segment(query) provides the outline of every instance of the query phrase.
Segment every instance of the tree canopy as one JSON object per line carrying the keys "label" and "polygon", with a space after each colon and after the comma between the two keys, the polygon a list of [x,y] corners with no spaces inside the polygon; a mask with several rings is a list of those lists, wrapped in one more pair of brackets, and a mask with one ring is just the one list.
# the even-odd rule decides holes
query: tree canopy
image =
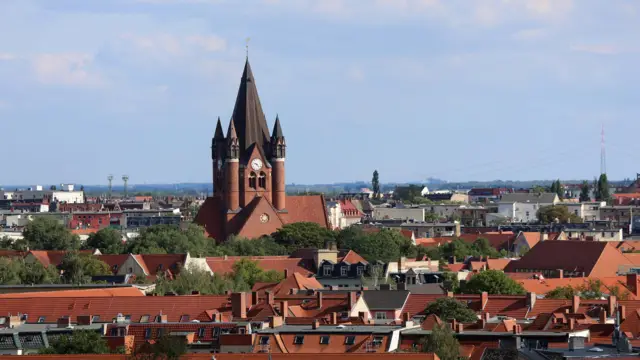
{"label": "tree canopy", "polygon": [[361,228],[351,227],[341,231],[337,236],[338,248],[350,249],[359,254],[370,262],[379,260],[385,262],[396,261],[403,256],[416,256],[417,252],[411,240],[403,236],[401,232],[391,229],[384,229],[374,232],[364,232]]}
{"label": "tree canopy", "polygon": [[316,223],[310,222],[299,222],[285,225],[272,234],[271,235],[275,242],[285,247],[290,252],[303,248],[324,248],[328,241],[335,241],[335,232],[323,227]]}
{"label": "tree canopy", "polygon": [[436,314],[441,320],[448,321],[455,319],[457,321],[465,323],[476,322],[478,318],[475,312],[467,307],[465,304],[453,298],[445,297],[436,299],[435,301],[429,304],[425,311],[426,315]]}
{"label": "tree canopy", "polygon": [[525,289],[519,283],[507,276],[504,272],[496,270],[487,270],[474,275],[463,287],[463,292],[470,294],[479,294],[483,292],[494,295],[522,295],[526,293]]}
{"label": "tree canopy", "polygon": [[590,196],[591,188],[588,182],[588,181],[585,180],[581,186],[581,189],[579,199],[580,202],[589,202],[591,199],[591,194]]}
{"label": "tree canopy", "polygon": [[573,213],[569,212],[567,206],[561,205],[553,205],[549,206],[541,207],[538,211],[537,215],[539,222],[545,224],[554,223],[557,219],[560,223],[564,224],[569,223],[582,223],[583,221],[580,217]]}
{"label": "tree canopy", "polygon": [[83,249],[99,249],[102,254],[120,254],[125,253],[126,249],[125,243],[123,241],[120,231],[110,228],[104,228],[95,233],[91,234],[83,245]]}
{"label": "tree canopy", "polygon": [[74,252],[68,252],[64,257],[59,267],[62,273],[62,279],[65,283],[74,284],[83,284],[90,283],[92,276],[103,275],[110,275],[112,274],[111,270],[107,264],[95,257],[89,254],[85,254]]}
{"label": "tree canopy", "polygon": [[189,252],[193,257],[202,257],[211,253],[215,245],[213,241],[205,236],[204,230],[200,226],[193,224],[188,224],[185,229],[172,225],[157,225],[142,229],[138,236],[128,241],[126,252],[137,254],[157,254],[172,253],[176,254]]}
{"label": "tree canopy", "polygon": [[373,196],[375,199],[379,198],[380,194],[380,187],[379,178],[379,174],[377,170],[374,170],[372,177],[372,186]]}
{"label": "tree canopy", "polygon": [[22,258],[13,258],[13,259],[2,257],[0,260],[0,285],[7,285],[32,284],[54,284],[60,282],[60,278],[59,273],[54,266],[44,267],[40,262],[36,261],[32,263],[28,263]]}
{"label": "tree canopy", "polygon": [[606,174],[601,174],[597,180],[594,180],[594,185],[595,197],[596,201],[610,201],[610,189],[608,179]]}
{"label": "tree canopy", "polygon": [[422,352],[429,353],[436,353],[441,360],[460,360],[459,343],[455,337],[453,332],[448,324],[443,324],[440,326],[436,325],[433,329],[431,334],[426,339],[422,345]]}
{"label": "tree canopy", "polygon": [[90,330],[75,330],[69,335],[62,336],[51,342],[49,347],[41,349],[38,353],[42,354],[107,354],[111,352],[106,341],[99,332]]}
{"label": "tree canopy", "polygon": [[80,240],[78,236],[71,233],[63,224],[51,217],[45,216],[46,217],[39,216],[27,224],[23,231],[23,237],[30,250],[74,250],[80,248]]}

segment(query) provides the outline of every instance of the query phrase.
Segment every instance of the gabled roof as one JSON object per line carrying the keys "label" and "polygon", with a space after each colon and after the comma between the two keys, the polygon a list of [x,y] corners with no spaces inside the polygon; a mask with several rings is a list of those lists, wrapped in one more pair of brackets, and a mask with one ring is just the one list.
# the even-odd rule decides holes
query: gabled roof
{"label": "gabled roof", "polygon": [[487,269],[490,270],[504,270],[504,269],[512,260],[507,258],[504,258],[500,259],[487,259]]}
{"label": "gabled roof", "polygon": [[[30,250],[24,257],[31,255],[35,257],[43,266],[47,267],[51,265],[56,266],[60,265],[68,251],[64,250]],[[88,255],[92,254],[92,250],[83,250],[79,253]]]}
{"label": "gabled roof", "polygon": [[70,298],[81,297],[85,298],[90,297],[107,297],[130,296],[145,296],[145,294],[136,287],[114,287],[110,288],[102,288],[79,290],[67,290],[49,291],[20,293],[10,293],[0,294],[0,299],[17,298],[50,298],[54,297],[59,298]]}
{"label": "gabled roof", "polygon": [[364,300],[370,310],[399,310],[403,308],[409,296],[409,291],[403,290],[368,290],[362,292]]}
{"label": "gabled roof", "polygon": [[324,288],[324,286],[318,282],[316,278],[312,277],[307,277],[294,272],[279,283],[271,284],[255,284],[253,291],[258,291],[258,288],[261,292],[270,291],[276,295],[282,295],[289,294],[292,289],[299,290],[319,290]]}
{"label": "gabled roof", "polygon": [[352,250],[340,250],[339,254],[338,255],[338,262],[342,261],[347,262],[350,264],[362,263],[367,264],[369,263],[361,256],[354,251]]}
{"label": "gabled roof", "polygon": [[605,277],[616,276],[619,266],[624,265],[632,265],[632,262],[616,249],[605,242],[575,241],[568,240],[566,241],[544,241],[539,243],[530,250],[519,260],[510,262],[505,268],[505,272],[515,272],[520,269],[556,270],[561,269],[567,272],[573,272],[584,273],[586,277]]}
{"label": "gabled roof", "polygon": [[533,248],[537,243],[541,241],[542,235],[541,233],[537,232],[523,232],[519,233],[521,234],[529,247],[529,248]]}

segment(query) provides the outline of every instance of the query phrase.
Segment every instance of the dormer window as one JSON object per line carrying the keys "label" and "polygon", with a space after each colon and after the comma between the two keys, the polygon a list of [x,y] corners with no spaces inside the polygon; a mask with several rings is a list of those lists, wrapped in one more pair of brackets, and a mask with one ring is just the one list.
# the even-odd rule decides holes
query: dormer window
{"label": "dormer window", "polygon": [[342,266],[341,269],[341,276],[345,277],[346,275],[347,277],[348,271],[348,267],[346,266]]}
{"label": "dormer window", "polygon": [[364,272],[364,267],[362,266],[358,266],[357,269],[357,274],[358,276],[362,276]]}
{"label": "dormer window", "polygon": [[329,265],[325,265],[323,268],[323,275],[326,276],[331,276],[332,274],[332,270],[333,270],[332,266]]}

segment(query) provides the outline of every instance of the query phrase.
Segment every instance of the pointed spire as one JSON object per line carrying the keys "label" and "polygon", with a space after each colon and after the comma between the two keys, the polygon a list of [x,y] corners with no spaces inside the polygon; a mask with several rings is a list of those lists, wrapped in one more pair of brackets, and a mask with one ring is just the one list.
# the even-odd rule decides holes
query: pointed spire
{"label": "pointed spire", "polygon": [[238,139],[233,117],[230,121],[227,133],[227,139],[229,140],[234,139]]}
{"label": "pointed spire", "polygon": [[224,139],[224,134],[222,128],[220,117],[218,117],[217,122],[214,138],[215,139]]}
{"label": "pointed spire", "polygon": [[276,118],[272,134],[272,139],[284,138],[283,134],[280,123],[279,117],[277,114]]}

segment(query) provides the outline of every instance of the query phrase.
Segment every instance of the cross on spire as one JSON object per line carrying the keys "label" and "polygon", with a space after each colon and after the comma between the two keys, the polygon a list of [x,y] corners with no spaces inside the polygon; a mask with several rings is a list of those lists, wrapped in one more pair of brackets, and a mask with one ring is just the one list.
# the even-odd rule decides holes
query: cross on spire
{"label": "cross on spire", "polygon": [[245,40],[246,56],[248,59],[249,51],[249,47],[250,37],[247,37]]}

